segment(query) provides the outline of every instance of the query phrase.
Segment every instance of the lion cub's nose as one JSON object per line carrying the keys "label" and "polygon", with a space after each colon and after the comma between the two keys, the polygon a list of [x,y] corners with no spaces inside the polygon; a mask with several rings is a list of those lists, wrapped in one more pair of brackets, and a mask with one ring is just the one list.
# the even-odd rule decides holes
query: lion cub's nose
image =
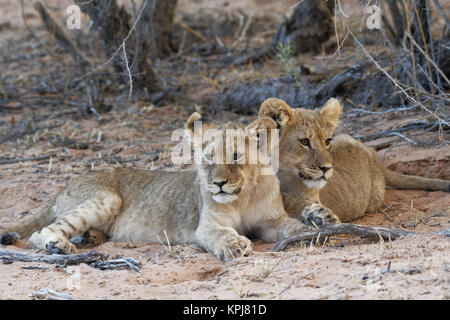
{"label": "lion cub's nose", "polygon": [[330,168],[331,170],[331,166],[321,166],[323,167],[319,166],[319,169],[323,171],[323,173],[326,173]]}
{"label": "lion cub's nose", "polygon": [[226,184],[228,180],[214,180],[213,183],[218,186],[221,187]]}

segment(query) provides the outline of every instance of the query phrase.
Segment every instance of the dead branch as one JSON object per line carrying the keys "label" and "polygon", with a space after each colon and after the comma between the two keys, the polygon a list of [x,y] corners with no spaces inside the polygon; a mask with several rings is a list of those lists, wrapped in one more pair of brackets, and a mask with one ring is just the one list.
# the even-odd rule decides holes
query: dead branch
{"label": "dead branch", "polygon": [[34,157],[24,158],[6,159],[0,159],[0,165],[10,164],[20,162],[35,161],[46,160],[51,158],[52,157],[56,157],[56,154],[50,154],[48,155],[43,155]]}
{"label": "dead branch", "polygon": [[417,143],[411,140],[411,141],[399,132],[408,131],[413,129],[422,128],[424,129],[428,126],[425,124],[420,124],[418,125],[411,125],[400,128],[389,130],[384,131],[371,134],[363,135],[358,135],[354,136],[355,139],[359,139],[364,142],[370,141],[376,139],[383,137],[399,136],[401,138],[415,145],[417,145]]}
{"label": "dead branch", "polygon": [[360,80],[362,76],[363,68],[360,64],[356,64],[351,67],[333,78],[328,82],[324,85],[320,87],[315,91],[313,95],[317,100],[321,101],[337,94],[340,89],[341,91],[343,87],[350,88],[354,87]]}
{"label": "dead branch", "polygon": [[29,266],[23,266],[22,269],[29,270],[49,270],[50,268],[51,267],[40,265],[33,265]]}
{"label": "dead branch", "polygon": [[370,279],[373,283],[374,283],[380,280],[382,276],[383,275],[391,273],[394,274],[401,274],[408,275],[420,273],[422,271],[421,268],[415,267],[410,267],[402,269],[391,269],[391,261],[389,261],[388,267],[384,270],[383,271],[372,274],[364,274],[361,280],[365,281]]}
{"label": "dead branch", "polygon": [[50,264],[63,265],[77,265],[83,263],[89,264],[100,261],[104,261],[105,255],[98,252],[92,251],[83,254],[63,255],[55,254],[51,255],[43,254],[32,254],[20,251],[6,250],[0,249],[0,256],[4,263],[11,263],[15,261],[28,262],[41,262]]}
{"label": "dead branch", "polygon": [[65,266],[72,265],[78,265],[82,263],[86,263],[92,267],[102,270],[125,269],[130,269],[139,272],[140,262],[134,259],[125,257],[123,258],[111,260],[105,260],[106,256],[100,252],[92,251],[87,253],[67,255],[54,254],[50,255],[42,254],[32,254],[20,251],[6,250],[0,249],[0,256],[4,264],[10,264],[15,261],[28,262],[41,262],[45,263]]}
{"label": "dead branch", "polygon": [[35,133],[35,132],[47,129],[53,129],[62,126],[66,122],[62,121],[51,125],[43,126],[33,126],[31,121],[25,121],[17,128],[10,129],[11,133],[7,134],[8,135],[2,136],[0,134],[0,143],[2,143],[9,140],[16,139],[17,139],[25,135],[30,135]]}
{"label": "dead branch", "polygon": [[418,144],[418,143],[411,139],[397,132],[393,132],[389,134],[392,136],[397,136],[410,143],[414,145],[415,146],[419,145]]}
{"label": "dead branch", "polygon": [[[390,109],[385,111],[379,112],[366,110],[364,109],[356,108],[352,109],[349,113],[360,113],[376,115],[382,115],[390,113],[402,112],[411,110],[415,108],[416,107],[406,107],[402,108]],[[349,99],[346,100],[349,101]]]}
{"label": "dead branch", "polygon": [[278,252],[283,250],[289,245],[303,241],[310,241],[315,239],[328,237],[341,234],[350,234],[362,237],[375,238],[382,238],[385,240],[394,240],[402,236],[405,236],[410,234],[414,234],[414,232],[403,230],[397,230],[386,228],[364,226],[352,224],[342,223],[343,224],[338,224],[326,226],[316,231],[311,232],[307,232],[297,235],[288,238],[278,242],[271,250],[271,252]]}
{"label": "dead branch", "polygon": [[450,228],[445,228],[447,229],[444,229],[438,232],[437,234],[442,235],[448,237],[450,237]]}
{"label": "dead branch", "polygon": [[60,293],[50,289],[46,288],[42,288],[30,294],[29,297],[35,300],[78,300],[75,298],[71,295],[63,293]]}
{"label": "dead branch", "polygon": [[124,258],[120,259],[111,260],[95,262],[94,263],[90,265],[100,270],[110,270],[127,269],[129,268],[135,271],[140,273],[138,266],[140,266],[140,262],[131,258]]}

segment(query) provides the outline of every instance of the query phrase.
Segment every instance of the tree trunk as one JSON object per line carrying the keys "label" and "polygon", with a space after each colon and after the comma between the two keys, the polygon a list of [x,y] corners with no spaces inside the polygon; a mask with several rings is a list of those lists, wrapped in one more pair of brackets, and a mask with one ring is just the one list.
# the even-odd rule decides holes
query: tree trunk
{"label": "tree trunk", "polygon": [[168,55],[172,52],[171,44],[172,40],[172,35],[171,33],[174,19],[177,0],[155,0],[155,10],[153,16],[153,26],[155,43],[156,55],[160,57]]}
{"label": "tree trunk", "polygon": [[[133,85],[137,90],[146,88],[149,93],[160,91],[158,79],[151,65],[155,57],[161,57],[170,53],[171,32],[177,0],[147,0],[142,2],[142,7],[137,11],[139,22],[132,21],[131,16],[123,6],[119,7],[116,0],[100,0],[88,2],[84,0],[74,0],[79,5],[82,11],[88,15],[94,23],[94,27],[99,33],[108,56],[114,57],[112,61],[115,71],[121,75],[129,74],[128,67],[131,72]],[[125,46],[126,61],[124,51],[122,46]]]}
{"label": "tree trunk", "polygon": [[334,27],[334,12],[335,0],[330,0],[326,1],[320,0],[304,0],[298,2],[293,13],[288,20],[280,24],[277,33],[265,47],[253,53],[236,59],[233,64],[237,65],[251,61],[255,61],[273,57],[276,53],[280,43],[290,45],[293,54],[297,54],[309,52],[317,53],[321,51],[323,43],[327,41],[333,33]]}

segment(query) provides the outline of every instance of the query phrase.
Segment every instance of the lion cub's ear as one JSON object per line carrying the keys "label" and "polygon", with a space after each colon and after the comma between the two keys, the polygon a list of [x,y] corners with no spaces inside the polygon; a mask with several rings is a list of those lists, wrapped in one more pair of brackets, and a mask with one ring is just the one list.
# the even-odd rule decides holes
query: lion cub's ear
{"label": "lion cub's ear", "polygon": [[322,108],[319,109],[319,113],[322,120],[331,132],[333,132],[339,123],[339,118],[342,111],[342,107],[340,101],[335,98],[330,98],[325,104]]}
{"label": "lion cub's ear", "polygon": [[197,121],[201,120],[201,116],[199,113],[195,112],[188,118],[188,119],[186,123],[186,129],[192,137],[193,135],[194,137],[194,122]]}
{"label": "lion cub's ear", "polygon": [[275,121],[268,117],[262,117],[257,119],[246,128],[246,130],[250,138],[259,140],[260,139],[259,134],[261,130],[266,130],[267,140],[267,141],[270,145],[271,138],[272,140],[271,131],[273,129],[278,129],[278,125]]}
{"label": "lion cub's ear", "polygon": [[259,113],[259,117],[268,117],[274,120],[277,124],[277,128],[287,125],[289,121],[293,120],[294,116],[293,110],[284,100],[276,98],[269,98],[264,101],[261,106]]}
{"label": "lion cub's ear", "polygon": [[257,134],[260,130],[264,130],[277,129],[277,124],[274,120],[269,117],[264,116],[257,119],[254,122],[247,126],[246,130],[254,130]]}

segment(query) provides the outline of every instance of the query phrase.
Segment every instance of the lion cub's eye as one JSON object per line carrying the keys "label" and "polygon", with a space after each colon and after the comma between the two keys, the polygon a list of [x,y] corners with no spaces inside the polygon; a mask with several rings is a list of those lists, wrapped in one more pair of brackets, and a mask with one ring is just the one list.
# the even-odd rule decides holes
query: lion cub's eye
{"label": "lion cub's eye", "polygon": [[302,138],[304,139],[300,139],[299,142],[304,146],[310,147],[310,140],[307,138]]}
{"label": "lion cub's eye", "polygon": [[332,139],[330,138],[326,139],[325,142],[326,146],[329,146],[332,141]]}

